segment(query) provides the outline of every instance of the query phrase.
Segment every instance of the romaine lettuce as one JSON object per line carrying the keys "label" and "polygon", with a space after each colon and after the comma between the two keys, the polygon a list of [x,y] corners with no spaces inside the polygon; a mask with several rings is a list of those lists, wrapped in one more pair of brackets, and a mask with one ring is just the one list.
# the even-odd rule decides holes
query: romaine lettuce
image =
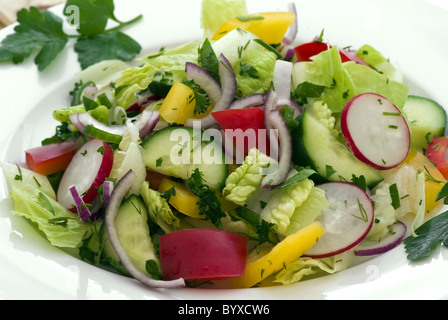
{"label": "romaine lettuce", "polygon": [[224,22],[237,17],[247,15],[248,13],[245,0],[202,0],[201,21],[201,25],[204,30],[205,37],[212,38]]}
{"label": "romaine lettuce", "polygon": [[270,162],[270,158],[254,148],[250,150],[242,165],[239,167],[227,177],[224,188],[222,192],[223,196],[228,200],[241,206],[245,204],[250,197],[261,187],[261,182],[264,176],[263,169],[267,168]]}
{"label": "romaine lettuce", "polygon": [[141,188],[140,193],[148,209],[149,216],[165,233],[169,233],[178,230],[180,226],[180,221],[174,214],[171,209],[166,199],[162,198],[160,192],[150,189],[149,185],[150,184],[146,181],[141,184]]}
{"label": "romaine lettuce", "polygon": [[314,185],[313,181],[309,179],[305,179],[300,182],[284,188],[274,190],[273,196],[260,213],[262,219],[274,225],[274,230],[278,233],[283,235],[286,234],[288,228],[291,222],[291,218],[294,214],[297,208],[301,206],[309,196]]}
{"label": "romaine lettuce", "polygon": [[91,225],[87,222],[82,222],[79,217],[65,208],[56,201],[54,192],[45,176],[42,176],[23,168],[18,169],[16,166],[2,163],[3,172],[10,186],[10,196],[14,203],[14,207],[12,211],[14,215],[25,217],[37,225],[38,229],[43,232],[50,243],[56,247],[69,248],[77,248],[81,245],[84,238],[88,235],[91,230]]}
{"label": "romaine lettuce", "polygon": [[283,284],[283,285],[295,283],[301,281],[304,277],[322,273],[333,274],[348,268],[353,260],[353,255],[351,251],[348,251],[331,257],[320,259],[316,259],[305,257],[300,258],[296,261],[286,266],[276,276],[274,282]]}
{"label": "romaine lettuce", "polygon": [[157,71],[169,72],[173,80],[182,81],[186,78],[185,69],[185,63],[188,62],[198,63],[198,50],[201,44],[200,42],[190,42],[186,44],[172,49],[163,49],[158,53],[147,55],[140,59],[142,66],[127,69],[123,71],[122,75],[115,84],[115,99],[118,105],[126,109],[136,103],[138,99],[136,93],[147,89]]}

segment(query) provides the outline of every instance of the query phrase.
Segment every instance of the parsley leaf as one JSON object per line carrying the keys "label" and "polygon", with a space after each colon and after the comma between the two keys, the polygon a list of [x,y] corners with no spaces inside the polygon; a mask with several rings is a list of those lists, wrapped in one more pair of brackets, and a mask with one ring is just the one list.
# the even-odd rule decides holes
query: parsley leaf
{"label": "parsley leaf", "polygon": [[434,250],[442,244],[446,247],[448,247],[448,211],[446,211],[429,220],[416,229],[415,232],[417,236],[409,236],[408,238],[404,239],[405,249],[408,255],[408,259],[414,261],[421,260],[430,256]]}
{"label": "parsley leaf", "polygon": [[97,35],[105,31],[109,19],[117,21],[114,15],[114,9],[115,9],[113,0],[67,0],[67,2],[64,11],[64,15],[69,16],[72,14],[69,9],[70,6],[74,6],[78,8],[79,12],[79,25],[78,32],[82,35],[88,36]]}
{"label": "parsley leaf", "polygon": [[39,71],[44,70],[56,57],[65,47],[68,41],[68,37],[63,31],[63,24],[61,19],[49,11],[40,12],[37,8],[31,7],[29,10],[23,9],[17,13],[17,20],[19,24],[14,29],[15,33],[7,36],[2,42],[0,49],[0,62],[11,61],[16,64],[21,63],[35,52],[39,52],[35,58],[35,62],[38,67]]}
{"label": "parsley leaf", "polygon": [[199,61],[201,66],[205,69],[211,74],[212,74],[215,79],[220,80],[219,69],[219,61],[208,38],[207,38],[199,50]]}
{"label": "parsley leaf", "polygon": [[141,46],[134,40],[122,32],[116,31],[105,33],[93,36],[83,36],[79,38],[75,45],[75,50],[78,54],[78,60],[82,69],[84,69],[93,64],[106,60],[121,59],[119,60],[128,61],[134,59],[141,50]]}
{"label": "parsley leaf", "polygon": [[192,80],[187,79],[183,81],[183,84],[187,85],[194,93],[194,99],[196,100],[194,112],[194,115],[201,114],[207,112],[209,106],[211,106],[211,102],[210,98],[206,92],[197,84]]}
{"label": "parsley leaf", "polygon": [[[20,10],[17,15],[18,25],[14,28],[15,33],[8,35],[2,42],[0,48],[0,62],[6,62],[11,61],[16,64],[22,63],[27,58],[36,53],[35,62],[39,71],[44,71],[66,46],[70,39],[77,39],[75,50],[78,54],[78,59],[83,69],[95,63],[108,59],[118,59],[126,61],[132,60],[141,51],[141,47],[136,41],[119,31],[123,28],[141,19],[142,14],[127,22],[120,22],[114,15],[115,6],[113,0],[68,0],[63,12],[68,18],[68,23],[79,23],[77,30],[79,34],[71,35],[66,34],[63,29],[63,20],[49,11],[40,11],[35,7]],[[106,28],[109,19],[115,21],[118,25],[108,30]],[[72,19],[75,14],[78,19]]]}
{"label": "parsley leaf", "polygon": [[196,168],[191,176],[187,181],[187,185],[194,194],[200,198],[197,202],[199,208],[200,214],[202,214],[209,218],[214,225],[219,229],[223,229],[222,224],[220,219],[226,216],[220,207],[222,206],[217,196],[207,185],[203,183],[201,172]]}

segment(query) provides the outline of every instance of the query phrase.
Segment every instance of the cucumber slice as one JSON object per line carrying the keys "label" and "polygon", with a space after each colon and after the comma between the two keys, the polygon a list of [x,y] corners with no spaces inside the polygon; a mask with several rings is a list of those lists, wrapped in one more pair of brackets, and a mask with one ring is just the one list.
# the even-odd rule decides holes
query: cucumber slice
{"label": "cucumber slice", "polygon": [[318,172],[317,182],[330,181],[352,181],[354,175],[358,177],[364,176],[366,180],[367,186],[371,188],[383,180],[379,171],[357,159],[349,149],[342,143],[332,136],[328,129],[321,124],[309,111],[305,111],[300,117],[299,126],[292,132],[293,146],[293,154],[292,158],[294,163],[301,166],[309,166]]}
{"label": "cucumber slice", "polygon": [[224,154],[221,143],[210,141],[210,137],[204,133],[196,129],[188,127],[168,127],[154,134],[143,142],[143,158],[147,169],[158,173],[186,180],[190,177],[196,168],[202,173],[204,183],[208,185],[212,190],[221,192],[225,184],[228,172]]}
{"label": "cucumber slice", "polygon": [[445,109],[436,102],[428,98],[413,95],[409,95],[407,100],[402,110],[408,122],[411,133],[411,147],[419,149],[425,149],[434,137],[442,136],[444,135],[447,122],[447,115]]}
{"label": "cucumber slice", "polygon": [[[159,265],[159,260],[152,242],[150,236],[148,224],[148,212],[146,206],[141,198],[136,195],[131,195],[130,197],[123,201],[119,209],[115,222],[118,236],[123,247],[136,268],[150,277],[146,269],[146,261],[153,260]],[[105,246],[105,254],[113,260],[117,262],[118,258],[115,253],[110,251],[113,247],[109,246]]]}

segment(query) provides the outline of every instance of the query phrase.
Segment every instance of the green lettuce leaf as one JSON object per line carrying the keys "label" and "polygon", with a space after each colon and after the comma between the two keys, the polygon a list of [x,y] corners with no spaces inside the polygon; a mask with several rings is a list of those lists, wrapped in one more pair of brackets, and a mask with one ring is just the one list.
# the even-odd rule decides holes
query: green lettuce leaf
{"label": "green lettuce leaf", "polygon": [[368,92],[376,93],[385,97],[400,109],[404,106],[409,92],[409,88],[399,82],[389,79],[386,75],[364,65],[353,62],[342,63],[337,47],[333,47],[313,57],[311,62],[301,63],[299,67],[294,68],[293,80],[293,86],[296,87],[301,83],[306,81],[319,86],[324,86],[325,89],[320,97],[314,100],[324,102],[333,113],[340,113],[350,99],[360,94]]}
{"label": "green lettuce leaf", "polygon": [[267,156],[261,153],[256,149],[251,149],[245,159],[242,165],[229,175],[225,182],[225,186],[222,192],[223,196],[228,200],[239,205],[245,205],[247,201],[261,186],[261,182],[264,176],[263,169],[267,168],[270,162],[270,158]]}
{"label": "green lettuce leaf", "polygon": [[313,187],[309,195],[304,202],[300,206],[296,208],[293,214],[290,219],[290,223],[284,235],[286,236],[292,234],[314,222],[317,217],[321,215],[321,211],[329,207],[329,204],[325,196],[325,191],[317,187]]}
{"label": "green lettuce leaf", "polygon": [[271,88],[271,84],[273,80],[273,74],[277,58],[276,54],[271,51],[256,41],[258,37],[247,31],[239,29],[234,29],[223,37],[212,44],[214,51],[218,57],[222,54],[228,59],[235,72],[238,86],[237,91],[237,95],[241,97],[257,93],[265,93]]}
{"label": "green lettuce leaf", "polygon": [[170,207],[166,199],[162,198],[159,192],[151,189],[150,190],[149,183],[146,181],[141,184],[141,188],[140,192],[143,199],[148,209],[149,216],[165,233],[169,233],[178,230],[180,227],[180,223],[179,219],[175,216]]}
{"label": "green lettuce leaf", "polygon": [[359,94],[369,92],[375,93],[383,96],[400,109],[402,109],[407,99],[409,91],[408,87],[396,81],[390,79],[385,75],[380,73],[375,70],[364,65],[353,62],[348,62],[343,64],[345,69],[348,73],[356,86],[356,93]]}
{"label": "green lettuce leaf", "polygon": [[283,284],[284,285],[295,283],[300,281],[307,276],[331,274],[344,270],[351,266],[352,258],[353,255],[349,252],[348,252],[326,258],[320,259],[316,259],[305,257],[300,258],[296,261],[286,266],[276,276],[274,282]]}
{"label": "green lettuce leaf", "polygon": [[70,118],[70,114],[83,113],[87,112],[92,115],[92,117],[101,122],[109,125],[109,109],[105,106],[99,106],[92,110],[86,111],[85,105],[78,105],[80,106],[66,107],[60,108],[53,111],[53,118],[58,121],[62,123],[67,123],[71,124]]}
{"label": "green lettuce leaf", "polygon": [[205,37],[212,38],[224,22],[237,17],[247,15],[248,13],[245,0],[202,0],[201,17],[201,25],[204,30]]}
{"label": "green lettuce leaf", "polygon": [[185,69],[186,62],[198,63],[198,50],[201,44],[200,42],[190,42],[186,44],[169,50],[165,49],[160,50],[160,52],[148,55],[139,60],[144,64],[141,66],[127,69],[123,71],[122,75],[115,84],[115,98],[118,105],[126,109],[136,103],[138,99],[136,93],[147,89],[157,71],[170,73],[173,80],[181,82],[186,78]]}
{"label": "green lettuce leaf", "polygon": [[389,189],[390,185],[387,183],[382,182],[372,190],[372,199],[374,206],[374,210],[375,218],[372,227],[367,236],[367,239],[374,241],[379,241],[385,237],[389,233],[388,227],[392,225],[396,221],[395,216],[395,210],[392,204],[392,200]]}
{"label": "green lettuce leaf", "polygon": [[82,245],[82,241],[91,231],[91,227],[90,223],[82,222],[78,216],[69,211],[55,200],[54,192],[49,184],[48,179],[45,181],[45,177],[23,168],[12,170],[12,165],[2,163],[3,172],[10,186],[10,196],[14,203],[12,214],[26,218],[35,223],[38,228],[46,237],[53,246],[65,248],[77,248]]}
{"label": "green lettuce leaf", "polygon": [[275,189],[272,197],[260,213],[262,219],[274,225],[274,230],[278,233],[283,235],[286,234],[288,228],[291,222],[291,218],[294,214],[297,208],[301,206],[309,196],[314,185],[313,181],[309,179],[305,179],[300,182],[282,189]]}

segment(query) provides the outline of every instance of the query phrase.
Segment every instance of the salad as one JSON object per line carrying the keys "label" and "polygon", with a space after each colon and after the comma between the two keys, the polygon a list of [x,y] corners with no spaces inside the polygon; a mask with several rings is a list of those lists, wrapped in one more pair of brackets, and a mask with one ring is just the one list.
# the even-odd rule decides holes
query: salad
{"label": "salad", "polygon": [[165,48],[129,63],[118,60],[103,61],[84,70],[72,93],[72,105],[54,110],[52,117],[59,122],[55,135],[44,140],[41,146],[25,151],[27,164],[1,163],[14,204],[13,213],[33,221],[53,246],[75,250],[79,259],[135,279],[151,287],[171,288],[187,286],[244,288],[288,284],[347,269],[360,257],[373,257],[393,249],[405,239],[418,239],[419,228],[431,217],[438,214],[443,204],[444,187],[448,176],[445,152],[448,143],[445,135],[446,113],[438,103],[426,97],[412,95],[404,84],[399,69],[368,43],[355,50],[342,49],[336,44],[323,42],[323,32],[314,39],[297,39],[296,7],[292,3],[284,12],[248,13],[243,1],[236,1],[218,18],[214,12],[220,2],[203,0],[204,40],[188,42],[175,48]]}

